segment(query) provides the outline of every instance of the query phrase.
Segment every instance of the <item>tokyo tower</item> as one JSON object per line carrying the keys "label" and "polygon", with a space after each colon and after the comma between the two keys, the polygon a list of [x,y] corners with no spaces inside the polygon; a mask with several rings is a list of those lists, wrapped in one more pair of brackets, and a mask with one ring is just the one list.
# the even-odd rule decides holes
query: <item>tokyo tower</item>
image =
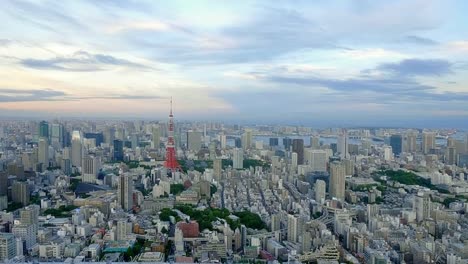
{"label": "tokyo tower", "polygon": [[178,170],[181,170],[181,167],[178,162],[176,158],[175,146],[174,135],[174,125],[172,107],[172,98],[171,96],[170,107],[169,121],[168,134],[168,140],[166,146],[166,157],[164,165],[166,168],[172,172],[174,172]]}

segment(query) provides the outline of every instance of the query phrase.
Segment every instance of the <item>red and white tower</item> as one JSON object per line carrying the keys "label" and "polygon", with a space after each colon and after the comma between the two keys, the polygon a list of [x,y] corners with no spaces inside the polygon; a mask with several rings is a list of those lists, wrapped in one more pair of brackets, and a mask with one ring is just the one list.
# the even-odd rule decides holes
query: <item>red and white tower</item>
{"label": "red and white tower", "polygon": [[171,96],[170,107],[169,121],[168,132],[168,140],[166,146],[166,157],[164,166],[169,170],[172,172],[174,172],[178,170],[181,170],[181,167],[178,162],[176,158],[175,146],[174,135],[174,125],[172,109],[172,98]]}

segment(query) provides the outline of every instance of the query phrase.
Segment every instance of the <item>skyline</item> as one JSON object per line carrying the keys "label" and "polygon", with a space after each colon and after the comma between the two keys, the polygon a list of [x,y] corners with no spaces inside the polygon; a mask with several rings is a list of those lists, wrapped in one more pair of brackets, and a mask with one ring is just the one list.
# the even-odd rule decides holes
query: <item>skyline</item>
{"label": "skyline", "polygon": [[218,120],[256,122],[285,122],[344,126],[348,124],[428,127],[435,126],[466,128],[468,119],[468,74],[468,37],[462,35],[468,28],[463,12],[468,4],[462,1],[400,1],[389,3],[381,1],[316,1],[313,5],[305,1],[276,3],[262,2],[220,3],[215,1],[154,3],[143,1],[81,1],[60,3],[51,1],[8,1],[0,11],[6,26],[1,28],[0,51],[0,118],[11,117],[51,118],[79,117],[163,119],[167,117],[170,96],[174,97],[175,116],[180,120]]}

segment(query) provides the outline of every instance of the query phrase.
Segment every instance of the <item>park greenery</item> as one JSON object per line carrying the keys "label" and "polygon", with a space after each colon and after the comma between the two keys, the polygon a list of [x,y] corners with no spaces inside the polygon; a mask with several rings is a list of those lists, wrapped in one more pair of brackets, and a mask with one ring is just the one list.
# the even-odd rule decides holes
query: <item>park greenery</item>
{"label": "park greenery", "polygon": [[183,192],[184,190],[185,189],[183,184],[171,184],[170,187],[170,193],[174,195],[177,195]]}
{"label": "park greenery", "polygon": [[51,208],[47,209],[44,211],[44,215],[51,215],[55,217],[70,217],[71,215],[71,211],[77,208],[79,208],[73,205],[68,205],[66,206],[61,206],[58,208]]}
{"label": "park greenery", "polygon": [[143,239],[137,239],[133,246],[128,248],[123,257],[125,262],[129,262],[133,260],[132,259],[140,253],[145,244],[145,240]]}
{"label": "park greenery", "polygon": [[266,229],[266,225],[262,220],[257,214],[247,211],[232,213],[239,219],[235,220],[229,216],[232,214],[227,209],[211,208],[207,208],[203,210],[198,210],[193,207],[189,205],[180,205],[175,207],[183,213],[187,215],[192,219],[197,221],[199,225],[200,230],[208,229],[213,230],[212,222],[213,222],[219,219],[224,219],[228,223],[232,230],[234,230],[242,225],[244,225],[249,228],[258,229]]}
{"label": "park greenery", "polygon": [[388,179],[392,181],[398,182],[402,184],[409,185],[417,185],[428,188],[432,190],[436,190],[440,192],[441,193],[449,193],[447,190],[440,188],[435,185],[431,184],[431,180],[423,178],[419,176],[412,172],[409,172],[401,170],[393,171],[395,170],[380,170],[382,171],[378,171],[375,175],[379,177],[376,179],[382,183],[384,182],[380,179],[380,176],[387,176]]}

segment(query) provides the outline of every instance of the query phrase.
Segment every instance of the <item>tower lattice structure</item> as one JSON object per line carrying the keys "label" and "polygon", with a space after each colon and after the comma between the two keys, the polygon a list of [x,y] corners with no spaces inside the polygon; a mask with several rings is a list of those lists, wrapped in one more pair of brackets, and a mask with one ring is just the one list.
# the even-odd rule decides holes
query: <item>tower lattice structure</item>
{"label": "tower lattice structure", "polygon": [[174,124],[172,106],[172,99],[171,97],[170,106],[169,122],[168,129],[168,138],[166,146],[166,157],[164,165],[166,168],[172,172],[174,172],[178,170],[181,170],[181,167],[178,162],[176,158],[175,146],[174,135]]}

